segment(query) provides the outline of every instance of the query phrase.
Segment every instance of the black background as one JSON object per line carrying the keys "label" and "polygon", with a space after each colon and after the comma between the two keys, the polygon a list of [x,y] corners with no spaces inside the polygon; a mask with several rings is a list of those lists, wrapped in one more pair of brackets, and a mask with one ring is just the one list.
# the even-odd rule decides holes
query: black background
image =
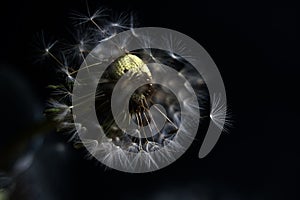
{"label": "black background", "polygon": [[[99,199],[247,199],[297,199],[296,187],[299,155],[296,151],[298,145],[299,101],[299,62],[297,57],[299,53],[298,31],[299,23],[299,8],[296,3],[267,1],[263,2],[193,1],[94,1],[89,2],[91,8],[106,7],[117,11],[135,11],[139,27],[153,26],[174,29],[192,37],[204,47],[214,60],[222,74],[234,123],[229,133],[224,133],[211,153],[201,160],[196,156],[202,142],[195,141],[190,149],[176,162],[162,170],[145,174],[128,174],[108,169],[92,160],[84,160],[84,152],[74,150],[70,144],[66,143],[66,138],[53,132],[47,134],[43,145],[40,149],[32,169],[26,174],[26,178],[18,183],[14,195],[16,199]],[[58,0],[42,1],[29,0],[20,2],[16,1],[1,2],[1,29],[0,38],[1,87],[1,144],[5,144],[10,139],[10,135],[18,134],[23,128],[28,127],[36,115],[40,115],[48,94],[45,88],[53,78],[53,74],[40,64],[33,64],[34,56],[33,46],[36,33],[43,31],[57,38],[69,37],[68,28],[72,26],[69,17],[71,10],[86,11],[85,1]],[[32,92],[14,91],[5,79],[6,75],[16,82],[25,81]],[[62,155],[50,150],[52,144],[64,144]]]}

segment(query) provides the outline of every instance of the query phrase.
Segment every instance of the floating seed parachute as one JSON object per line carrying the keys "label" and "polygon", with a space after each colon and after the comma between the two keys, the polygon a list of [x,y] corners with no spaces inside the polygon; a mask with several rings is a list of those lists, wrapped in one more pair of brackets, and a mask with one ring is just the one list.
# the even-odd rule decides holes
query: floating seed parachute
{"label": "floating seed parachute", "polygon": [[50,57],[58,64],[59,84],[48,86],[52,91],[50,99],[45,113],[53,120],[57,122],[57,130],[71,135],[70,140],[74,142],[75,147],[85,147],[91,155],[108,167],[127,172],[138,173],[157,170],[168,165],[173,162],[185,152],[195,137],[199,125],[210,118],[216,123],[218,128],[222,131],[226,118],[226,101],[222,101],[222,94],[212,101],[214,108],[210,103],[211,95],[204,79],[199,72],[193,65],[200,56],[194,55],[174,31],[158,28],[133,28],[133,18],[122,15],[116,23],[108,20],[104,10],[98,10],[92,15],[84,16],[76,14],[75,19],[79,21],[78,25],[85,28],[79,31],[78,43],[58,52],[53,50],[57,42],[45,45],[44,56]]}

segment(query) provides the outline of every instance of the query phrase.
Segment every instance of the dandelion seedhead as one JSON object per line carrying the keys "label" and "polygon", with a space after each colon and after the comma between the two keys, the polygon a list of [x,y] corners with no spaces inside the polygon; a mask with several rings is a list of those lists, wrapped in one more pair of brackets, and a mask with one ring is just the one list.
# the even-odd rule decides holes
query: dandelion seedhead
{"label": "dandelion seedhead", "polygon": [[[87,15],[73,12],[70,18],[74,21],[75,30],[73,34],[74,45],[63,42],[55,41],[47,43],[42,33],[43,57],[47,57],[56,63],[55,70],[59,75],[57,80],[58,84],[49,85],[51,98],[48,103],[45,112],[48,117],[57,123],[57,131],[69,134],[75,147],[85,147],[88,151],[90,156],[95,157],[107,166],[129,172],[142,172],[156,170],[161,167],[158,161],[163,160],[169,163],[174,161],[178,152],[183,153],[189,145],[194,138],[194,133],[190,130],[199,126],[199,121],[195,120],[201,111],[200,125],[210,117],[217,126],[221,128],[226,121],[226,105],[221,104],[220,98],[213,98],[211,109],[209,94],[204,80],[201,76],[186,59],[190,57],[188,47],[181,41],[168,35],[162,38],[164,42],[164,49],[151,48],[152,39],[145,35],[138,35],[133,26],[133,17],[125,13],[116,16],[106,9],[100,9],[92,13],[87,5]],[[127,30],[142,44],[143,48],[131,50],[127,48],[132,38],[124,36],[118,38],[114,36]],[[145,84],[133,89],[127,104],[121,100],[121,94],[114,92],[116,87],[125,92],[129,91],[130,86],[141,81]],[[171,74],[174,70],[177,78],[172,80],[162,80],[159,85],[155,80],[156,76],[164,73]],[[87,79],[96,84],[95,93],[83,89],[78,93],[75,87],[84,88],[87,84]],[[125,104],[127,108],[116,113],[111,106]],[[96,69],[103,63],[110,65],[105,69],[100,69],[102,76],[98,76]],[[90,114],[94,108],[97,122],[93,123],[90,119]],[[87,78],[81,78],[78,73],[87,73]],[[111,59],[116,51],[120,53],[119,57]],[[169,66],[172,70],[168,72],[162,65]],[[104,46],[109,42],[113,45],[110,49]],[[80,114],[75,114],[74,109],[80,110]],[[126,127],[120,126],[119,122],[125,123]],[[92,133],[91,129],[85,123],[97,131]],[[53,50],[56,46],[61,48],[58,50]],[[90,106],[82,106],[91,102]],[[83,119],[82,123],[77,121]],[[151,65],[155,63],[160,65]]]}

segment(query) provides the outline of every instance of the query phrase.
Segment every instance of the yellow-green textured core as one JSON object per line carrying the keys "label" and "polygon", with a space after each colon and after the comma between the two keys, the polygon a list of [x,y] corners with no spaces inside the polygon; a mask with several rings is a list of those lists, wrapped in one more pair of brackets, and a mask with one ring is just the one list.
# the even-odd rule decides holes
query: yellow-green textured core
{"label": "yellow-green textured core", "polygon": [[138,56],[131,54],[125,54],[117,59],[114,63],[113,61],[111,74],[113,75],[113,78],[118,79],[127,72],[129,71],[135,74],[136,73],[146,73],[149,78],[151,77],[151,73],[147,66],[143,61],[143,60],[138,57]]}

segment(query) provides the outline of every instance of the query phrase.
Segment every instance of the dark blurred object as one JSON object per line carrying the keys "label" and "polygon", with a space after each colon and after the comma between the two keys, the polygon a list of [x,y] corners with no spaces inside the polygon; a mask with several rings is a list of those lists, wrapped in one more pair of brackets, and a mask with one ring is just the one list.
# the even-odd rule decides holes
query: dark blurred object
{"label": "dark blurred object", "polygon": [[0,101],[2,113],[1,118],[0,150],[0,176],[0,187],[2,198],[5,199],[10,193],[14,192],[15,187],[15,183],[20,175],[30,167],[33,161],[36,152],[42,144],[43,136],[47,131],[49,132],[51,125],[43,119],[42,112],[42,108],[41,104],[37,99],[32,91],[30,86],[26,80],[11,66],[2,64],[0,67],[0,90],[2,93],[2,97]]}
{"label": "dark blurred object", "polygon": [[67,145],[67,140],[54,132],[54,125],[43,117],[43,103],[39,101],[32,89],[33,88],[26,79],[20,72],[15,70],[17,68],[7,65],[0,65],[0,89],[3,94],[0,102],[2,106],[1,125],[2,129],[0,135],[0,200],[13,199],[25,200],[40,199],[66,199],[66,195],[71,196],[69,193],[72,179],[68,171],[72,168],[72,161],[73,157],[71,145]]}
{"label": "dark blurred object", "polygon": [[14,70],[11,66],[2,64],[0,68],[0,90],[2,93],[2,97],[0,100],[1,109],[3,114],[1,116],[0,152],[1,159],[0,162],[0,168],[7,171],[10,169],[20,154],[24,153],[26,147],[34,135],[38,134],[37,127],[39,127],[43,121],[42,110],[41,104],[36,99],[30,87],[23,77]]}

